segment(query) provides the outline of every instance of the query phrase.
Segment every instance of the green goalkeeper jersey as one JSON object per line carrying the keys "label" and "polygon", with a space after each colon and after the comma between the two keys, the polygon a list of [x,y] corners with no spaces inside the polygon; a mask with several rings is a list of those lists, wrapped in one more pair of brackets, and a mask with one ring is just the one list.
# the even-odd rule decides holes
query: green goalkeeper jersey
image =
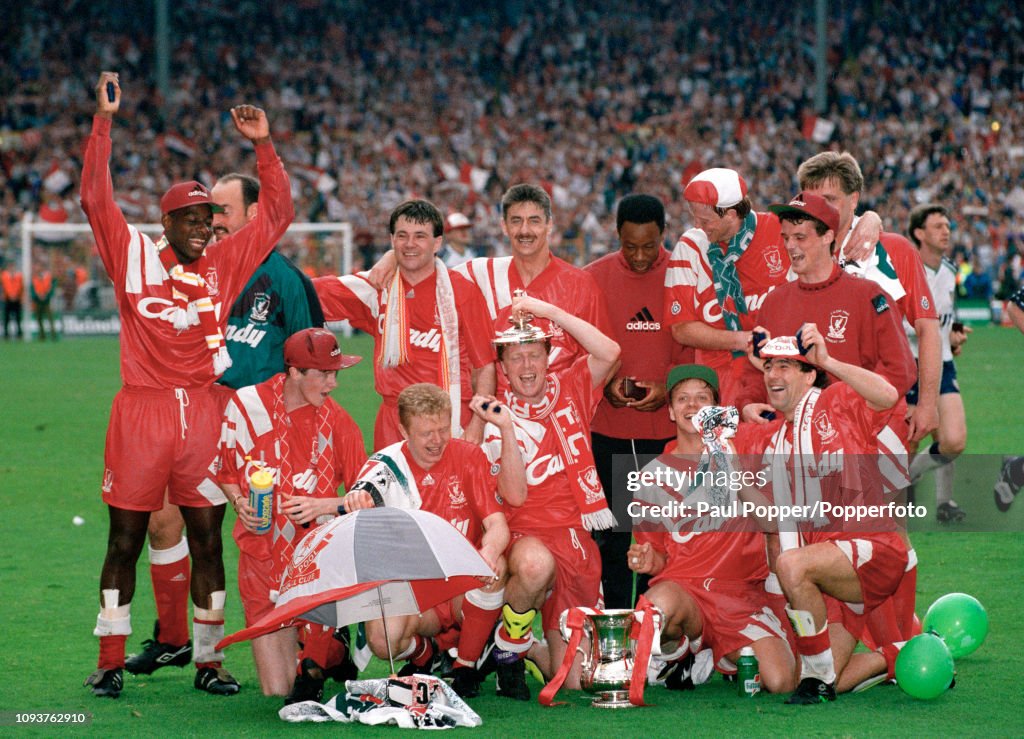
{"label": "green goalkeeper jersey", "polygon": [[289,260],[274,250],[252,276],[231,309],[225,340],[233,364],[220,379],[220,383],[235,389],[259,383],[284,370],[283,347],[285,340],[293,333],[312,326],[324,326],[324,316],[311,281]]}

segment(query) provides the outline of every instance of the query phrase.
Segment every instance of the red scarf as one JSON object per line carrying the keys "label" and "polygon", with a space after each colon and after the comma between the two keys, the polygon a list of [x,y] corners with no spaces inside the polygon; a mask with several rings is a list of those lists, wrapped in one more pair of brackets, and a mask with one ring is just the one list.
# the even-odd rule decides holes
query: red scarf
{"label": "red scarf", "polygon": [[[561,386],[557,376],[550,374],[546,377],[545,397],[537,404],[526,403],[516,398],[510,389],[505,390],[505,402],[516,416],[544,425],[557,438],[561,455],[566,464],[566,474],[581,514],[582,526],[588,530],[602,530],[614,527],[617,522],[607,504],[601,483],[597,473],[590,444],[589,423],[579,417],[577,405],[560,392]],[[587,440],[577,456],[568,440],[574,437],[581,437]]]}
{"label": "red scarf", "polygon": [[[629,701],[633,706],[646,706],[644,695],[648,668],[655,639],[660,639],[660,622],[663,614],[642,595],[634,612],[634,619],[629,638],[635,641],[635,648],[632,671],[628,685]],[[559,705],[554,699],[569,673],[585,632],[588,631],[591,639],[595,638],[594,630],[588,623],[588,615],[601,615],[602,611],[589,608],[575,607],[566,611],[564,626],[561,631],[568,644],[562,664],[554,676],[543,688],[537,700],[543,706]]]}
{"label": "red scarf", "polygon": [[206,281],[202,276],[208,263],[205,254],[189,265],[188,270],[183,266],[164,235],[156,246],[162,264],[171,279],[172,298],[177,306],[172,320],[176,329],[182,331],[199,324],[203,331],[207,345],[213,355],[214,374],[219,376],[232,364],[217,318],[216,308],[210,296]]}

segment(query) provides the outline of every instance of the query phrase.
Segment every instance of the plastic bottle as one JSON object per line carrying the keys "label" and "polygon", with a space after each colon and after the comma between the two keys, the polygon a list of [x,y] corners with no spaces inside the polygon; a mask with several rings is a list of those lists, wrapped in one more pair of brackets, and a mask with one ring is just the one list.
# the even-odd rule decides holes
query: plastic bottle
{"label": "plastic bottle", "polygon": [[270,531],[272,523],[273,505],[273,473],[258,465],[256,470],[252,472],[249,478],[249,503],[255,512],[255,515],[259,522],[256,528],[257,533],[264,534]]}
{"label": "plastic bottle", "polygon": [[737,688],[739,696],[752,698],[761,692],[761,684],[758,661],[751,646],[741,648],[737,665]]}

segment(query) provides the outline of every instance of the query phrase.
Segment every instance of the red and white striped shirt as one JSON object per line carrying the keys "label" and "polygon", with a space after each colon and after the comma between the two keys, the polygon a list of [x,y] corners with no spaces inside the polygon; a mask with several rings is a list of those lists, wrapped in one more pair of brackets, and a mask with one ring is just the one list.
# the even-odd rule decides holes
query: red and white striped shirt
{"label": "red and white striped shirt", "polygon": [[[514,263],[513,257],[477,258],[458,266],[455,271],[466,276],[478,286],[483,294],[493,325],[490,337],[511,327],[509,320],[514,292],[518,289],[526,290],[529,295],[557,306],[593,325],[607,335],[613,335],[599,288],[593,278],[585,272],[552,255],[544,270],[526,286]],[[548,372],[557,372],[572,365],[575,359],[588,354],[577,341],[559,326],[547,319],[537,317],[532,323],[552,333]]]}
{"label": "red and white striped shirt", "polygon": [[[209,386],[216,380],[208,344],[199,325],[180,332],[172,323],[176,305],[172,295],[172,284],[152,239],[127,223],[114,198],[108,163],[111,151],[110,120],[96,115],[87,143],[82,173],[81,200],[95,238],[98,252],[113,283],[121,324],[121,374],[124,385],[166,389]],[[250,277],[285,232],[295,215],[288,178],[271,142],[255,146],[261,187],[257,218],[235,233],[205,250],[206,271],[203,275],[221,330],[225,330],[229,311]]]}

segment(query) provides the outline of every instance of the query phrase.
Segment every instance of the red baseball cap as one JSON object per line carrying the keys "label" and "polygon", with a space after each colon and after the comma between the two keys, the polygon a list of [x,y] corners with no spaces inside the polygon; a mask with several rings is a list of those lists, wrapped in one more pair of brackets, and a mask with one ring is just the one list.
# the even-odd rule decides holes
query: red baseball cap
{"label": "red baseball cap", "polygon": [[829,203],[821,196],[805,192],[799,192],[788,204],[775,204],[769,205],[769,210],[777,215],[794,214],[817,220],[825,225],[835,233],[838,233],[839,225],[839,214],[837,209]]}
{"label": "red baseball cap", "polygon": [[284,343],[284,360],[286,365],[300,369],[316,369],[324,371],[332,371],[349,368],[363,360],[361,356],[343,354],[333,333],[325,328],[308,328],[292,334]]}
{"label": "red baseball cap", "polygon": [[747,186],[744,180],[735,170],[723,168],[712,168],[703,171],[693,177],[684,189],[684,199],[688,201],[702,204],[715,208],[728,208],[736,205],[742,201],[747,194]]}
{"label": "red baseball cap", "polygon": [[194,180],[175,184],[163,195],[160,201],[161,212],[165,215],[176,210],[194,205],[200,205],[205,204],[210,205],[214,213],[222,212],[222,208],[214,202],[208,189],[200,182]]}

